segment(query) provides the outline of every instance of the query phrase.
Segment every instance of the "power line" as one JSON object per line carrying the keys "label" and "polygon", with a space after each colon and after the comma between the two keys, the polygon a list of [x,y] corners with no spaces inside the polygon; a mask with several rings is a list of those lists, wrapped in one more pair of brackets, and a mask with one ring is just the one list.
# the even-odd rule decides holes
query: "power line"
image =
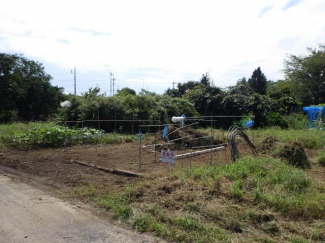
{"label": "power line", "polygon": [[[107,81],[107,79],[102,79],[100,80],[78,80],[78,82],[86,83],[90,82]],[[135,83],[143,84],[143,81],[132,81],[122,80],[118,79],[120,83],[121,82],[133,83],[137,84]],[[155,82],[151,83],[151,85],[154,84],[173,84],[170,82]],[[50,81],[61,82],[67,82],[71,80],[62,80],[54,79]],[[117,80],[116,78],[115,81]],[[176,82],[175,83],[176,85]]]}

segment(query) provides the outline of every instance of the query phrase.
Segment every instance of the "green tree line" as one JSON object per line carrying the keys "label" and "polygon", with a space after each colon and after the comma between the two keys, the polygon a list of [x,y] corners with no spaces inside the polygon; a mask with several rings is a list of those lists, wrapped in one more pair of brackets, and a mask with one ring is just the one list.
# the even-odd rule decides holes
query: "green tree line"
{"label": "green tree line", "polygon": [[[163,123],[167,122],[172,116],[184,114],[188,116],[211,115],[246,116],[255,117],[255,126],[260,127],[277,125],[283,127],[287,126],[282,116],[289,114],[299,106],[317,105],[325,102],[325,45],[321,44],[316,48],[307,48],[308,54],[303,56],[289,55],[284,63],[285,80],[269,81],[260,66],[253,70],[249,78],[242,78],[238,80],[236,85],[223,89],[216,87],[208,74],[203,74],[200,80],[178,83],[175,89],[168,88],[164,94],[160,95],[144,90],[138,93],[129,88],[123,88],[114,97],[108,97],[100,93],[100,87],[92,88],[87,92],[79,96],[63,95],[63,89],[50,84],[52,77],[44,71],[42,64],[28,59],[22,56],[0,53],[0,122],[7,122],[21,120],[41,120],[57,116],[63,120],[90,120],[94,119],[109,120],[144,120],[159,121]],[[131,130],[131,123],[100,123],[96,125],[106,130]],[[233,118],[218,120],[216,126],[222,126],[226,128],[233,123]],[[65,100],[71,101],[71,107],[65,108],[60,108],[60,103]],[[134,126],[138,125],[133,122]]]}

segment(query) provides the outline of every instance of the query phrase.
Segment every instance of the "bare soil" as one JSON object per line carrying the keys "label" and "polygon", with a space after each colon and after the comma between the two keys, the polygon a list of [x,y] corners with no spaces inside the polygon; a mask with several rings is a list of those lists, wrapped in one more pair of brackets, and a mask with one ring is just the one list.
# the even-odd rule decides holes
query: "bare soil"
{"label": "bare soil", "polygon": [[[99,185],[103,188],[117,189],[121,187],[125,184],[131,184],[135,182],[137,178],[121,175],[117,175],[101,171],[91,167],[83,166],[75,162],[82,162],[91,165],[95,165],[111,169],[118,169],[138,172],[149,175],[156,172],[169,171],[184,166],[189,166],[194,163],[199,165],[202,164],[220,164],[231,163],[231,156],[228,149],[200,155],[178,160],[176,165],[170,165],[160,162],[160,147],[154,153],[152,147],[141,148],[140,160],[141,169],[139,165],[139,145],[137,141],[132,143],[95,145],[79,145],[66,148],[46,149],[20,150],[7,147],[2,147],[0,151],[0,166],[4,168],[8,167],[15,170],[17,173],[22,172],[44,178],[46,178],[46,183],[52,185],[57,188],[68,187],[75,187],[87,185],[94,183]],[[312,168],[306,172],[320,180],[325,180],[325,167],[321,167],[316,163],[312,163]],[[242,142],[238,146],[241,155],[253,154],[250,148]],[[312,162],[317,154],[317,150],[313,149],[306,149],[307,156]],[[196,150],[176,150],[176,154],[188,153]],[[140,145],[145,147],[145,142]]]}
{"label": "bare soil", "polygon": [[[17,173],[21,173],[22,178],[25,174],[32,175],[46,179],[46,183],[56,188],[85,186],[93,183],[104,188],[118,189],[125,184],[131,184],[135,182],[137,178],[113,174],[98,170],[94,168],[80,165],[76,161],[85,163],[91,165],[95,165],[111,169],[118,169],[138,172],[149,175],[156,172],[169,171],[182,166],[190,166],[190,163],[201,164],[215,164],[230,163],[231,159],[229,151],[223,150],[205,154],[188,158],[177,160],[177,165],[170,165],[160,162],[160,148],[156,153],[152,151],[152,147],[142,148],[140,157],[141,169],[139,165],[139,146],[137,142],[132,143],[126,143],[118,145],[112,145],[108,144],[102,145],[81,145],[69,147],[66,150],[62,148],[48,149],[19,150],[7,147],[1,147],[0,167],[5,168],[9,168]],[[186,150],[182,153],[187,153],[191,150]],[[181,154],[179,149],[176,153]]]}

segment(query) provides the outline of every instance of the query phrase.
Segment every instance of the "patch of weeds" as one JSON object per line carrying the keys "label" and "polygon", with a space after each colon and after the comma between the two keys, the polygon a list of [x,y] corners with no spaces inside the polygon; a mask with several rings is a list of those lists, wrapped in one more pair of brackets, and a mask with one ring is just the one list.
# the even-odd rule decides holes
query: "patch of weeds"
{"label": "patch of weeds", "polygon": [[173,223],[179,227],[180,227],[186,230],[193,230],[198,228],[199,227],[198,224],[197,219],[194,218],[188,215],[184,214],[185,215],[180,215],[173,219]]}
{"label": "patch of weeds", "polygon": [[302,114],[294,113],[285,117],[286,121],[287,120],[289,127],[289,128],[297,130],[307,130],[310,126],[310,122],[307,115],[306,114]]}
{"label": "patch of weeds", "polygon": [[278,152],[278,156],[286,161],[290,164],[298,168],[305,169],[310,168],[311,166],[306,154],[304,148],[302,144],[297,142],[291,142],[293,143],[288,143],[281,147]]}
{"label": "patch of weeds", "polygon": [[233,232],[237,233],[241,233],[243,232],[242,225],[237,219],[230,218],[232,219],[227,220],[226,225],[227,229]]}
{"label": "patch of weeds", "polygon": [[315,221],[312,226],[313,226],[311,231],[310,234],[310,239],[315,240],[313,241],[318,241],[325,242],[325,222],[318,220],[320,221]]}
{"label": "patch of weeds", "polygon": [[181,234],[180,237],[176,237],[176,240],[187,242],[214,242],[217,240],[224,242],[230,242],[229,236],[225,233],[226,232],[213,224],[203,224],[197,219],[189,215],[183,214],[176,217],[172,220],[174,225],[178,228],[186,232],[186,234]]}
{"label": "patch of weeds", "polygon": [[[306,220],[325,219],[325,188],[307,176],[306,172],[285,163],[278,159],[266,157],[244,157],[233,163],[220,166],[214,165],[193,166],[175,171],[169,176],[145,178],[137,184],[132,186],[126,186],[124,190],[111,195],[98,197],[97,203],[102,206],[113,211],[118,219],[122,219],[137,230],[143,232],[151,232],[170,241],[183,242],[230,242],[231,240],[229,236],[233,234],[236,240],[239,233],[243,233],[246,237],[251,237],[247,241],[263,238],[265,242],[271,242],[267,235],[271,235],[278,240],[284,238],[289,241],[291,236],[305,235],[299,231],[291,232],[279,223],[284,218],[288,220]],[[320,230],[315,226],[313,230],[314,234],[309,236],[316,240],[323,237]],[[275,218],[273,210],[278,211],[283,216]],[[247,212],[248,208],[254,208],[254,211]],[[245,234],[251,230],[251,234]]]}
{"label": "patch of weeds", "polygon": [[253,211],[249,212],[249,217],[253,223],[258,224],[259,224],[272,221],[276,218],[275,217],[273,214],[266,212],[256,211],[252,212]]}
{"label": "patch of weeds", "polygon": [[261,227],[261,229],[265,232],[269,234],[275,234],[280,232],[280,227],[273,221],[269,222],[267,222],[262,224]]}
{"label": "patch of weeds", "polygon": [[[325,205],[322,203],[325,198],[324,190],[319,188],[316,183],[309,178],[304,171],[289,166],[276,159],[260,157],[255,158],[247,157],[239,160],[235,163],[230,165],[226,165],[219,167],[219,173],[231,180],[235,182],[235,192],[240,195],[242,191],[244,198],[255,198],[255,202],[263,202],[270,206],[274,207],[284,214],[286,215],[319,218],[324,218],[325,212]],[[241,184],[241,180],[247,182],[242,184]],[[240,189],[243,184],[243,188],[241,191]],[[308,199],[313,198],[313,200]]]}
{"label": "patch of weeds", "polygon": [[243,198],[243,181],[241,180],[237,180],[232,186],[231,190],[234,198],[239,200]]}
{"label": "patch of weeds", "polygon": [[134,213],[131,219],[128,220],[132,222],[131,224],[133,228],[140,232],[153,231],[153,226],[154,224],[157,225],[157,221],[156,220],[151,214],[141,212],[139,213]]}
{"label": "patch of weeds", "polygon": [[262,237],[257,239],[258,242],[267,243],[274,243],[278,242],[268,237]]}
{"label": "patch of weeds", "polygon": [[131,200],[131,195],[133,191],[130,186],[126,186],[122,192],[107,196],[108,195],[104,195],[98,198],[97,197],[97,201],[98,205],[111,210],[115,212],[117,218],[126,220],[130,218],[133,214],[133,209],[130,204]]}
{"label": "patch of weeds", "polygon": [[263,153],[264,153],[271,150],[271,148],[272,150],[275,144],[278,140],[276,136],[272,135],[273,136],[269,136],[263,139],[258,146],[258,150],[262,152]]}
{"label": "patch of weeds", "polygon": [[200,211],[203,206],[202,202],[194,201],[196,202],[190,202],[186,203],[185,207],[184,205],[184,210],[189,211],[191,213],[196,212],[200,212]]}
{"label": "patch of weeds", "polygon": [[322,152],[319,152],[317,159],[317,162],[320,164],[318,165],[325,166],[325,151],[320,151]]}
{"label": "patch of weeds", "polygon": [[276,136],[279,142],[294,142],[298,141],[302,143],[302,145],[306,148],[323,148],[325,143],[325,138],[324,133],[320,131],[304,129],[298,130],[288,129],[290,130],[284,130],[272,128],[268,128],[270,129],[262,129],[258,130],[258,132],[257,136],[259,140],[268,137],[272,136]]}
{"label": "patch of weeds", "polygon": [[305,239],[301,237],[291,237],[290,242],[293,243],[307,243],[311,241]]}
{"label": "patch of weeds", "polygon": [[91,183],[87,186],[83,186],[76,189],[75,188],[75,192],[78,196],[85,197],[93,197],[97,195],[97,189],[96,189],[94,184],[92,183]]}

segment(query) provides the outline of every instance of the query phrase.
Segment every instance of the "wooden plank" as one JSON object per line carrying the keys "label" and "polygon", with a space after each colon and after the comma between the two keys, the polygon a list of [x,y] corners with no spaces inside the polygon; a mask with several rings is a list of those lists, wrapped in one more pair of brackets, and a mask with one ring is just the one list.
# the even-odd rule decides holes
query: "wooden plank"
{"label": "wooden plank", "polygon": [[84,162],[71,160],[71,162],[79,164],[85,166],[93,168],[104,171],[110,173],[114,174],[123,175],[131,177],[141,177],[145,176],[141,173],[126,170],[114,169],[110,169],[103,167],[86,163]]}

